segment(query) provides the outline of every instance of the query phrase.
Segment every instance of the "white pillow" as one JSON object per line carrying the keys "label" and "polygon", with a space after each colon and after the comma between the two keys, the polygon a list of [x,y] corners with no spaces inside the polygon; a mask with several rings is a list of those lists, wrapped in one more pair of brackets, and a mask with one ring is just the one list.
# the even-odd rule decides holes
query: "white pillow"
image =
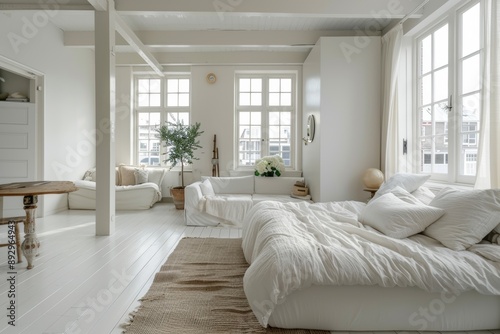
{"label": "white pillow", "polygon": [[398,198],[392,193],[388,193],[370,201],[362,212],[360,219],[361,223],[368,225],[391,237],[401,239],[408,237],[421,232],[428,226],[441,217],[445,212],[444,210],[432,207],[422,204],[411,204]]}
{"label": "white pillow", "polygon": [[200,185],[200,188],[202,192],[203,196],[215,196],[215,193],[211,183],[209,179],[205,179]]}
{"label": "white pillow", "polygon": [[414,196],[414,197],[421,201],[424,204],[429,205],[432,200],[434,199],[435,195],[429,188],[421,186],[416,190],[410,193]]}
{"label": "white pillow", "polygon": [[424,234],[437,240],[447,247],[454,250],[463,250],[479,242],[500,223],[500,189],[460,191],[450,188],[445,188],[440,191],[429,205],[444,209],[447,213],[433,224],[426,228]]}
{"label": "white pillow", "polygon": [[148,171],[145,170],[140,168],[136,168],[134,172],[135,182],[135,184],[142,184],[148,182]]}
{"label": "white pillow", "polygon": [[418,199],[407,191],[402,188],[398,186],[393,189],[389,192],[391,193],[401,200],[402,200],[407,203],[412,204],[426,204],[424,203],[423,203]]}
{"label": "white pillow", "polygon": [[254,194],[254,178],[253,174],[248,176],[236,177],[202,177],[202,180],[209,179],[216,194]]}
{"label": "white pillow", "polygon": [[421,174],[401,173],[397,173],[388,180],[384,182],[376,193],[374,199],[388,192],[398,186],[404,189],[410,193],[416,190],[426,182],[430,177],[430,175]]}
{"label": "white pillow", "polygon": [[161,192],[162,186],[162,182],[166,173],[166,169],[164,168],[147,168],[148,176],[148,181],[146,182],[149,182],[157,184]]}

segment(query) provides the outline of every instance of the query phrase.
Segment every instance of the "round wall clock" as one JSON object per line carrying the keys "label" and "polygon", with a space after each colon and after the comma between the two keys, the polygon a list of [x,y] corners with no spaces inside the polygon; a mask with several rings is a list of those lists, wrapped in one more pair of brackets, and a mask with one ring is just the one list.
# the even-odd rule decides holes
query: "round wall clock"
{"label": "round wall clock", "polygon": [[211,84],[215,83],[217,79],[215,74],[213,73],[209,73],[206,78],[208,83]]}

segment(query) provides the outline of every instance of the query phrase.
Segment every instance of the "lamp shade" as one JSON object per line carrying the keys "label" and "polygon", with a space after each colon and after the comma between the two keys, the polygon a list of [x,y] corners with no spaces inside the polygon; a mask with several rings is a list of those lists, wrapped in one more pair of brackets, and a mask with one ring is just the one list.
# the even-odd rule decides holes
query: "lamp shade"
{"label": "lamp shade", "polygon": [[365,187],[371,189],[378,189],[384,181],[384,174],[379,169],[373,168],[368,168],[364,173],[362,179],[363,182]]}

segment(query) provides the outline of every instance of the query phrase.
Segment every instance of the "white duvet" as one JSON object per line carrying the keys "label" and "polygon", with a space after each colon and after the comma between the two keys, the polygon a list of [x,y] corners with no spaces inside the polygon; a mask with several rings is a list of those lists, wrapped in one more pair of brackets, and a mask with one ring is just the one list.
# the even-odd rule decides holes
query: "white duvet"
{"label": "white duvet", "polygon": [[262,202],[255,205],[247,214],[244,221],[242,246],[246,260],[250,265],[244,276],[244,289],[251,307],[262,326],[266,327],[275,306],[285,300],[288,295],[297,290],[307,288],[313,285],[378,285],[384,287],[402,287],[415,286],[431,292],[450,292],[456,294],[473,289],[483,294],[500,295],[500,246],[482,244],[473,246],[467,250],[459,252],[448,249],[435,240],[420,234],[402,240],[390,238],[358,222],[357,215],[365,204],[359,202],[311,203],[295,203]]}

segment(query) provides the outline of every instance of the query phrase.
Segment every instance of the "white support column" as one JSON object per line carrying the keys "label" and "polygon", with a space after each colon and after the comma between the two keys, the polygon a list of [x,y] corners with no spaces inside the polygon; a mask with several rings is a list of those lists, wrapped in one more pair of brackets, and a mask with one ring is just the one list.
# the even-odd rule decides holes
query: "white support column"
{"label": "white support column", "polygon": [[96,235],[111,235],[115,228],[115,57],[114,53],[115,41],[115,13],[114,0],[108,0],[108,7],[106,11],[95,11],[95,58],[96,102],[96,213]]}

